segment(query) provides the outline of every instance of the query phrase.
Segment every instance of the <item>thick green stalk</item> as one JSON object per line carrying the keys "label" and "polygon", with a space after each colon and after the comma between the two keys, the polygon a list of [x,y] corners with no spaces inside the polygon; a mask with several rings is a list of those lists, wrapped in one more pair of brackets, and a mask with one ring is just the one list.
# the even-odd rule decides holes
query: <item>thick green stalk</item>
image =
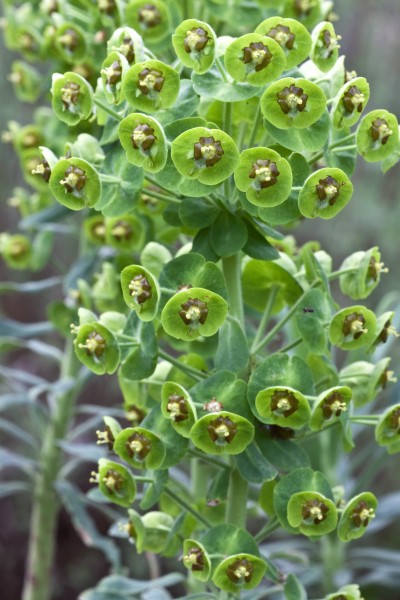
{"label": "thick green stalk", "polygon": [[[65,438],[73,412],[78,389],[79,383],[66,392],[60,394],[55,398],[54,411],[47,427],[41,452],[39,471],[36,476],[28,553],[28,561],[22,600],[49,600],[52,595],[52,568],[54,552],[56,527],[59,510],[59,501],[54,487],[61,465],[62,451],[59,445],[59,441]],[[78,366],[78,362],[74,353],[72,340],[68,340],[65,349],[65,356],[59,379],[76,378]]]}
{"label": "thick green stalk", "polygon": [[242,325],[244,324],[244,319],[243,304],[241,282],[241,259],[240,252],[236,254],[222,259],[222,263],[223,271],[227,285],[228,291],[230,310],[231,315],[237,318]]}
{"label": "thick green stalk", "polygon": [[248,482],[243,478],[238,470],[234,466],[231,472],[228,490],[227,506],[226,511],[226,522],[233,524],[239,527],[245,528],[247,512],[246,508],[248,491]]}

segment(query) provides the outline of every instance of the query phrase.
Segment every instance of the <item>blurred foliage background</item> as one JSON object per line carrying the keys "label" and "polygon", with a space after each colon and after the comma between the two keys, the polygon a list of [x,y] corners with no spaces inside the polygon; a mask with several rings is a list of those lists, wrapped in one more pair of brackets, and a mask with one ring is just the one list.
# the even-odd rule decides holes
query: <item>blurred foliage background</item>
{"label": "blurred foliage background", "polygon": [[[317,239],[323,248],[333,256],[334,268],[338,268],[345,257],[352,252],[379,245],[384,262],[389,268],[389,274],[382,278],[380,286],[366,301],[374,310],[381,301],[388,303],[386,309],[397,309],[400,314],[400,245],[399,241],[400,213],[400,163],[383,176],[379,164],[369,164],[359,159],[353,180],[356,192],[352,201],[333,221],[303,221],[296,230],[288,232],[296,236],[299,245],[310,239]],[[384,108],[400,116],[400,96],[398,92],[399,68],[398,52],[400,28],[400,0],[335,0],[335,11],[340,18],[335,24],[337,32],[342,36],[341,49],[346,56],[346,67],[367,78],[371,87],[371,98],[366,111]],[[99,551],[86,549],[72,529],[67,516],[63,514],[59,526],[58,570],[56,575],[59,585],[57,600],[71,600],[77,591],[93,585],[106,571],[107,567]],[[0,533],[0,562],[2,573],[0,577],[0,598],[19,599],[26,554],[27,528],[29,519],[26,498],[6,499],[2,506],[3,523]],[[17,212],[6,204],[15,185],[24,185],[10,146],[0,144],[0,231],[15,231],[17,227]],[[0,75],[2,83],[0,114],[0,131],[5,130],[8,120],[16,120],[23,124],[30,123],[33,107],[17,101],[6,79],[14,56],[4,48],[0,37]],[[49,294],[45,293],[41,297],[19,298],[12,295],[0,297],[3,304],[2,312],[10,318],[25,322],[44,320]],[[382,467],[367,485],[379,496],[399,489],[397,458],[384,455]],[[382,529],[374,538],[368,537],[359,546],[368,547],[372,539],[375,546],[398,549],[399,528]],[[399,600],[398,588],[393,591],[380,587],[379,577],[374,576],[364,594],[366,600]],[[382,406],[400,401],[400,386],[396,384],[380,402]],[[28,275],[18,272],[9,273],[1,262],[0,267],[0,279],[24,280]],[[391,347],[392,367],[399,377],[400,352],[397,344]],[[25,354],[15,358],[21,368],[40,372],[41,365],[29,364]],[[61,239],[56,251],[66,264],[73,249],[67,248]],[[58,273],[58,267],[54,264],[34,278]],[[365,475],[371,457],[367,456],[359,468],[361,478]],[[142,562],[136,575],[144,575]],[[400,490],[396,502],[400,507]],[[83,482],[88,478],[82,473]]]}

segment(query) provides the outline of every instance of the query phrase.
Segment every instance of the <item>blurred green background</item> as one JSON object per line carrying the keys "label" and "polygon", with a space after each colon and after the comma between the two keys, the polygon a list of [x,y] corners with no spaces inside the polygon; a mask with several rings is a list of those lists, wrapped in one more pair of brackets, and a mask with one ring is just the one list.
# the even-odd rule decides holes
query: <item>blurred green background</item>
{"label": "blurred green background", "polygon": [[[293,233],[300,244],[310,239],[316,239],[321,243],[321,247],[334,256],[334,268],[339,268],[341,262],[349,253],[379,245],[384,262],[390,269],[389,274],[384,276],[379,287],[365,302],[374,309],[382,297],[392,291],[400,292],[400,163],[383,176],[378,165],[371,165],[359,159],[354,177],[355,194],[348,206],[332,221],[303,221]],[[371,97],[367,110],[384,108],[400,116],[399,71],[400,0],[335,0],[335,11],[340,17],[335,26],[338,33],[342,35],[341,50],[346,56],[346,67],[367,78],[371,87]],[[68,581],[73,578],[77,586],[92,584],[105,572],[106,566],[97,550],[85,550],[71,528],[67,517],[63,514],[60,524],[60,545],[58,567],[62,572],[59,586],[63,591],[57,597],[72,600],[74,587],[68,588]],[[13,525],[8,517],[10,507],[6,508],[4,524],[0,533],[0,563],[9,576],[0,581],[0,599],[17,600],[24,567],[27,523],[26,503],[18,500],[12,510]],[[6,204],[15,185],[24,185],[10,145],[0,144],[0,179],[1,183],[0,230],[15,231],[18,221],[17,212]],[[8,120],[16,120],[24,124],[31,121],[32,106],[19,103],[15,98],[11,86],[5,80],[14,56],[5,49],[0,41],[0,73],[2,84],[0,115],[0,131],[5,130]],[[44,294],[41,301],[14,297],[1,298],[4,312],[9,317],[28,322],[44,319],[44,311],[48,296]],[[375,479],[371,486],[379,494],[400,488],[395,456],[386,459],[384,472]],[[365,595],[366,600],[399,600],[400,592],[386,590],[375,583]],[[385,530],[384,539],[375,543],[398,548],[399,536],[398,532]],[[23,280],[27,275],[19,273],[10,274],[0,261],[0,280],[8,278]],[[386,405],[400,401],[397,385],[383,401]],[[392,351],[394,371],[399,374],[400,352],[395,347]],[[10,544],[20,550],[11,556]],[[389,308],[395,309],[396,300],[394,296]]]}

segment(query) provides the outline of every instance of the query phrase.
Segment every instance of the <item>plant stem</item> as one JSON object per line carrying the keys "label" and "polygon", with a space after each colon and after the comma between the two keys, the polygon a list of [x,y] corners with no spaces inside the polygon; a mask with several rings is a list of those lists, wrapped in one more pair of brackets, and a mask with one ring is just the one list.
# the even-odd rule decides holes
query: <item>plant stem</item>
{"label": "plant stem", "polygon": [[195,368],[180,361],[174,357],[170,355],[161,349],[159,349],[158,352],[159,356],[168,362],[172,364],[177,368],[197,380],[205,379],[209,376],[207,374]]}
{"label": "plant stem", "polygon": [[176,502],[182,506],[186,511],[191,513],[197,520],[203,523],[206,527],[210,529],[212,527],[211,523],[189,504],[167,486],[164,487],[164,492],[172,498]]}
{"label": "plant stem", "polygon": [[258,103],[257,111],[256,112],[253,123],[252,129],[250,135],[248,144],[248,148],[252,147],[255,141],[259,125],[259,122],[261,114],[261,103]]}
{"label": "plant stem", "polygon": [[271,341],[274,337],[282,328],[286,323],[293,315],[296,311],[303,300],[306,293],[311,289],[319,285],[320,282],[317,278],[311,285],[309,289],[304,292],[292,306],[285,315],[270,331],[258,344],[254,349],[254,353],[257,353],[260,349]]}
{"label": "plant stem", "polygon": [[279,350],[280,353],[284,353],[287,352],[298,345],[303,342],[303,338],[301,337],[299,337],[294,340],[281,348]]}
{"label": "plant stem", "polygon": [[[147,181],[158,188],[162,189],[165,192],[169,195],[175,195],[179,200],[179,198],[178,194],[175,194],[162,185],[149,175],[145,173],[144,177],[146,181]],[[148,193],[148,188],[144,188],[144,193]]]}
{"label": "plant stem", "polygon": [[230,469],[229,465],[225,463],[224,463],[218,459],[206,454],[204,454],[194,449],[188,449],[188,454],[201,460],[212,465],[214,465],[220,468],[226,469]]}
{"label": "plant stem", "polygon": [[253,355],[265,331],[268,322],[270,318],[272,309],[280,286],[278,285],[272,285],[271,288],[267,303],[263,314],[258,327],[255,338],[254,338],[250,352]]}
{"label": "plant stem", "polygon": [[215,59],[215,63],[224,81],[224,82],[228,83],[228,79],[227,74],[223,65],[220,59],[218,57]]}
{"label": "plant stem", "polygon": [[242,327],[244,323],[244,317],[242,293],[241,282],[241,259],[240,252],[228,257],[224,257],[222,260],[222,267],[225,278],[227,284],[230,309],[231,314],[238,319]]}
{"label": "plant stem", "polygon": [[328,280],[330,281],[339,277],[346,274],[351,273],[357,272],[359,269],[359,267],[350,267],[345,269],[334,271],[327,275]]}
{"label": "plant stem", "polygon": [[[61,465],[62,450],[59,445],[59,441],[65,438],[73,412],[76,397],[82,382],[78,381],[73,388],[57,396],[54,403],[54,411],[45,433],[40,460],[40,469],[36,476],[28,553],[28,563],[23,593],[22,600],[49,600],[52,595],[51,585],[52,581],[51,571],[54,553],[56,527],[59,508],[59,501],[54,487]],[[60,379],[76,378],[79,365],[74,352],[72,338],[66,342],[65,353],[65,358],[61,368]]]}
{"label": "plant stem", "polygon": [[149,190],[149,188],[144,188],[143,193],[148,196],[164,201],[168,203],[177,204],[181,204],[181,201],[174,197],[169,195],[156,192],[152,190]]}
{"label": "plant stem", "polygon": [[272,518],[255,536],[254,538],[256,542],[260,542],[267,538],[273,532],[280,527],[280,523],[277,518]]}
{"label": "plant stem", "polygon": [[241,475],[237,468],[232,468],[230,476],[228,491],[226,514],[226,522],[231,523],[239,527],[245,528],[247,512],[246,508],[248,489],[248,483]]}
{"label": "plant stem", "polygon": [[94,102],[98,107],[106,112],[111,116],[117,120],[122,122],[123,118],[120,114],[105,103],[97,98],[94,98]]}
{"label": "plant stem", "polygon": [[352,150],[357,148],[357,144],[351,144],[349,145],[341,146],[337,146],[334,148],[332,150],[333,153],[344,152],[342,151]]}

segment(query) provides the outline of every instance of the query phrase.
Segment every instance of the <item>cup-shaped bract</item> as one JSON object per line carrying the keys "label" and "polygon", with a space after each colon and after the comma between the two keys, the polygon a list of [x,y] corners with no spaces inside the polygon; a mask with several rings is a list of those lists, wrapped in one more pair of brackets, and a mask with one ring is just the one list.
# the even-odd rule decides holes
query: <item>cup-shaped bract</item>
{"label": "cup-shaped bract", "polygon": [[180,80],[179,73],[167,64],[155,59],[151,59],[136,64],[129,69],[124,78],[122,86],[122,93],[127,102],[135,108],[145,112],[154,112],[160,109],[167,109],[174,105],[179,93],[180,85]]}
{"label": "cup-shaped bract", "polygon": [[157,120],[147,115],[140,113],[132,113],[120,122],[118,133],[121,144],[126,152],[128,161],[138,167],[143,167],[147,172],[155,173],[163,169],[167,160],[168,152],[167,140],[161,125]]}
{"label": "cup-shaped bract", "polygon": [[204,22],[194,19],[187,19],[178,26],[172,38],[172,43],[178,58],[183,65],[194,70],[197,74],[203,74],[209,70],[214,63],[216,46],[216,36],[211,26]]}
{"label": "cup-shaped bract", "polygon": [[210,129],[203,127],[196,127],[179,135],[172,143],[171,156],[176,168],[183,177],[190,179],[196,179],[207,185],[216,185],[228,178],[233,173],[238,161],[239,153],[234,141],[228,134],[219,129]]}
{"label": "cup-shaped bract", "polygon": [[[298,20],[308,28],[312,28],[320,19],[321,21],[322,11],[321,0],[284,0],[283,14],[287,17],[290,17]],[[273,2],[274,6],[277,3]]]}
{"label": "cup-shaped bract", "polygon": [[394,311],[386,311],[378,317],[377,320],[376,336],[371,345],[369,350],[371,351],[375,350],[376,346],[383,343],[387,342],[390,335],[394,335],[396,337],[400,337],[400,334],[396,330],[395,326],[392,324],[392,320],[395,314]]}
{"label": "cup-shaped bract", "polygon": [[138,62],[142,62],[145,58],[143,41],[140,35],[133,29],[129,27],[121,27],[114,31],[107,43],[107,53],[117,52],[123,55],[129,64],[132,65]]}
{"label": "cup-shaped bract", "polygon": [[190,570],[193,577],[200,581],[208,581],[211,571],[211,561],[203,545],[193,539],[185,539],[183,546],[183,563],[186,568]]}
{"label": "cup-shaped bract", "polygon": [[260,391],[256,396],[255,405],[261,421],[268,424],[295,429],[301,428],[309,422],[311,411],[310,406],[306,398],[298,391],[290,387],[278,386],[273,386]]}
{"label": "cup-shaped bract", "polygon": [[242,554],[237,554],[229,556],[219,563],[214,572],[212,579],[213,583],[220,589],[230,593],[237,594],[242,590],[248,590],[256,588],[261,582],[265,574],[267,566],[264,560],[257,556],[246,553]]}
{"label": "cup-shaped bract", "polygon": [[376,497],[371,492],[364,492],[359,494],[350,500],[345,507],[338,525],[337,533],[341,541],[346,542],[360,538],[366,531],[369,524],[374,517],[378,504]]}
{"label": "cup-shaped bract", "polygon": [[158,283],[154,276],[146,269],[139,265],[131,265],[124,268],[121,273],[121,284],[123,297],[128,307],[136,311],[139,318],[144,321],[151,321],[154,317],[157,311],[160,294]]}
{"label": "cup-shaped bract", "polygon": [[333,124],[335,128],[340,129],[354,125],[359,119],[369,99],[370,93],[369,85],[366,79],[362,77],[356,77],[343,85],[337,94],[333,103],[331,112]]}
{"label": "cup-shaped bract", "polygon": [[344,386],[336,386],[322,392],[318,397],[313,407],[310,422],[310,428],[314,430],[319,430],[327,425],[331,425],[335,419],[339,418],[344,413],[347,411],[348,405],[352,397],[352,391],[350,387]]}
{"label": "cup-shaped bract", "polygon": [[126,7],[125,18],[127,25],[128,25],[143,36],[146,42],[156,42],[161,40],[169,35],[171,27],[171,19],[169,10],[167,4],[159,0],[135,0],[128,3]]}
{"label": "cup-shaped bract", "polygon": [[358,151],[366,161],[371,162],[380,161],[389,156],[395,151],[399,144],[399,127],[397,118],[394,114],[382,109],[378,109],[369,113],[362,119],[357,131],[356,141]]}
{"label": "cup-shaped bract", "polygon": [[337,41],[341,39],[336,33],[334,27],[331,22],[325,21],[315,27],[312,33],[312,47],[310,57],[316,66],[323,72],[329,72],[334,66],[339,56],[339,50],[340,46]]}
{"label": "cup-shaped bract", "polygon": [[75,352],[79,360],[92,371],[96,374],[101,375],[106,373],[111,374],[115,372],[119,364],[120,358],[120,351],[116,340],[113,334],[104,326],[98,323],[94,322],[79,326],[77,336],[74,342]]}
{"label": "cup-shaped bract", "polygon": [[161,404],[161,410],[164,416],[171,421],[173,427],[181,436],[190,438],[190,431],[196,421],[197,415],[195,406],[189,394],[185,388],[178,384],[172,381],[168,381],[163,384],[161,392],[162,401]]}
{"label": "cup-shaped bract", "polygon": [[293,126],[300,129],[307,128],[321,118],[326,108],[326,97],[320,88],[314,83],[302,78],[285,77],[271,84],[266,90],[260,99],[262,112],[267,121],[279,129],[288,129]]}
{"label": "cup-shaped bract", "polygon": [[60,120],[70,126],[78,124],[81,120],[88,119],[92,112],[93,108],[93,91],[89,83],[83,77],[76,73],[72,72],[67,72],[63,74],[54,73],[52,77],[52,86],[51,90],[52,96],[52,107],[55,114]]}
{"label": "cup-shaped bract", "polygon": [[255,32],[264,36],[267,36],[275,40],[281,47],[285,55],[286,61],[286,65],[285,69],[290,69],[302,62],[308,57],[311,47],[311,36],[307,29],[298,21],[294,19],[275,16],[266,19],[257,26]]}
{"label": "cup-shaped bract", "polygon": [[30,265],[32,257],[32,249],[30,240],[24,235],[18,234],[14,235],[2,234],[0,237],[0,253],[2,256],[8,267],[22,270],[27,269]]}
{"label": "cup-shaped bract", "polygon": [[348,256],[343,262],[339,270],[345,271],[353,268],[354,272],[345,273],[339,277],[340,288],[342,293],[353,299],[362,299],[367,297],[379,285],[381,272],[387,272],[388,270],[381,261],[381,255],[377,246],[365,251],[358,251]]}
{"label": "cup-shaped bract", "polygon": [[339,347],[344,350],[352,350],[369,344],[375,339],[377,326],[375,314],[370,310],[363,306],[352,306],[341,310],[334,315],[329,326],[329,337],[332,344]]}
{"label": "cup-shaped bract", "polygon": [[51,192],[57,201],[71,210],[80,210],[89,207],[93,207],[101,197],[101,182],[97,171],[85,160],[78,158],[69,158],[67,159],[62,159],[56,164],[52,170],[49,182],[49,187]]}
{"label": "cup-shaped bract", "polygon": [[363,600],[360,590],[358,585],[350,584],[341,587],[337,592],[325,596],[323,600]]}
{"label": "cup-shaped bract", "polygon": [[260,87],[278,78],[284,70],[286,65],[286,61],[284,52],[278,42],[266,36],[256,33],[251,33],[242,36],[233,41],[227,48],[225,52],[224,59],[225,66],[229,74],[237,81],[246,82],[253,86]]}
{"label": "cup-shaped bract", "polygon": [[242,453],[254,438],[254,427],[251,422],[245,418],[234,413],[224,411],[220,411],[205,415],[198,420],[194,425],[190,433],[190,438],[195,446],[206,453],[211,454],[226,454],[233,455]]}
{"label": "cup-shaped bract", "polygon": [[193,341],[200,336],[208,337],[214,335],[225,321],[228,310],[228,303],[219,295],[203,288],[197,288],[195,287],[177,292],[165,305],[161,314],[161,324],[167,334],[175,338],[187,341]]}
{"label": "cup-shaped bract", "polygon": [[400,453],[400,404],[396,404],[386,409],[380,417],[375,429],[375,438],[377,443],[381,446],[385,446],[389,454]]}
{"label": "cup-shaped bract", "polygon": [[276,152],[268,148],[261,147],[245,149],[240,155],[239,161],[234,173],[235,182],[237,187],[240,191],[245,192],[248,201],[257,206],[264,207],[272,207],[282,203],[287,199],[291,192],[292,184],[293,180],[291,168],[287,160],[282,157]]}
{"label": "cup-shaped bract", "polygon": [[54,35],[54,45],[63,60],[69,63],[73,63],[78,62],[85,57],[87,50],[86,37],[84,31],[74,23],[70,22],[66,22],[59,26]]}
{"label": "cup-shaped bract", "polygon": [[346,174],[341,169],[326,167],[319,170],[313,173],[308,177],[299,193],[298,204],[300,212],[306,217],[328,219],[332,218],[342,210],[350,200],[353,193],[353,185]]}
{"label": "cup-shaped bract", "polygon": [[290,499],[287,506],[287,517],[289,524],[293,527],[298,527],[303,534],[311,537],[323,535],[331,532],[336,528],[338,517],[337,508],[332,500],[317,492],[306,491],[293,494]]}
{"label": "cup-shaped bract", "polygon": [[145,233],[143,224],[133,213],[116,217],[107,218],[105,222],[106,228],[105,234],[107,244],[121,251],[129,252],[141,248],[144,241]]}
{"label": "cup-shaped bract", "polygon": [[117,436],[114,443],[114,450],[126,463],[135,468],[146,469],[158,469],[164,460],[166,452],[165,446],[161,439],[153,432],[142,427],[124,428]]}
{"label": "cup-shaped bract", "polygon": [[124,99],[121,91],[123,78],[129,69],[129,64],[124,55],[123,55],[115,51],[108,55],[102,64],[101,71],[101,79],[103,84],[103,88],[106,99],[109,103],[117,105],[121,103]]}
{"label": "cup-shaped bract", "polygon": [[116,437],[121,432],[121,427],[118,421],[112,417],[104,416],[103,419],[105,427],[104,430],[97,430],[96,433],[98,439],[96,443],[99,445],[106,444],[108,448],[108,450],[112,451]]}
{"label": "cup-shaped bract", "polygon": [[112,502],[121,506],[126,507],[131,506],[136,496],[136,483],[133,476],[127,468],[121,464],[104,458],[100,458],[98,464],[98,474],[93,474],[96,476],[90,481],[98,483],[100,491]]}
{"label": "cup-shaped bract", "polygon": [[135,548],[138,554],[140,554],[143,552],[146,539],[146,532],[144,523],[142,518],[139,513],[132,509],[128,509],[128,521],[123,527],[127,534],[130,542],[135,543]]}

